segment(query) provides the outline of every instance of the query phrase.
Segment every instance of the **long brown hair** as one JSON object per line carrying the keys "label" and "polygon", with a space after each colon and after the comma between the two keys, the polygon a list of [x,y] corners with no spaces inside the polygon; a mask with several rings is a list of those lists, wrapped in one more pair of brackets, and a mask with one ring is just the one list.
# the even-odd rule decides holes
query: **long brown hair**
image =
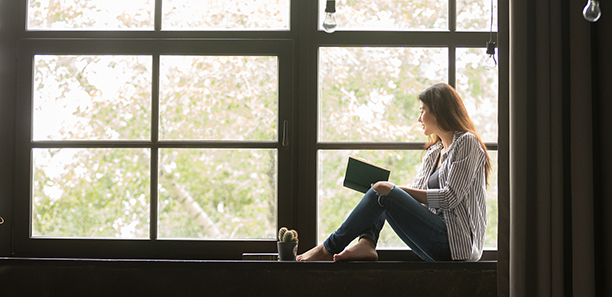
{"label": "long brown hair", "polygon": [[[429,87],[419,94],[418,99],[429,108],[429,110],[435,118],[441,130],[446,131],[465,131],[470,132],[476,136],[487,157],[485,168],[486,180],[488,186],[488,179],[491,166],[491,160],[485,145],[478,134],[472,121],[467,112],[462,99],[452,86],[444,83],[438,83]],[[430,140],[424,147],[429,148],[442,139],[437,135],[433,134],[429,136]]]}

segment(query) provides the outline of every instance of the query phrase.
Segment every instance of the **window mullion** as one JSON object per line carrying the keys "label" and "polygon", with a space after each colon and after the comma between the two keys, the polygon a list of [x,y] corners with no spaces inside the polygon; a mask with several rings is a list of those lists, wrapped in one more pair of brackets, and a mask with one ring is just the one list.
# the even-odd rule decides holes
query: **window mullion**
{"label": "window mullion", "polygon": [[150,239],[155,241],[158,237],[158,178],[159,148],[158,144],[159,118],[159,106],[160,62],[160,55],[156,53],[153,57],[152,73],[151,108],[151,141],[152,145],[150,149],[151,156],[150,181]]}
{"label": "window mullion", "polygon": [[456,18],[457,13],[456,4],[456,0],[449,0],[449,7],[448,5],[449,12],[448,10],[449,17],[448,22],[449,20],[449,31],[453,33],[456,32],[456,24],[457,16]]}
{"label": "window mullion", "polygon": [[450,44],[452,45],[449,45],[448,54],[449,55],[448,59],[449,63],[448,68],[448,73],[449,77],[448,84],[456,88],[456,47],[454,44]]}
{"label": "window mullion", "polygon": [[[448,72],[449,78],[448,83],[455,88],[456,86],[456,62],[455,64],[456,56],[456,44],[452,43],[454,44],[449,44],[448,52],[449,56],[448,63],[449,61],[449,74]],[[456,23],[457,17],[456,0],[449,0],[448,15],[449,13],[449,30],[453,36],[456,31]]]}
{"label": "window mullion", "polygon": [[159,32],[161,31],[162,17],[162,1],[164,0],[155,0],[155,9],[154,14],[155,12],[154,23],[154,28],[155,32]]}

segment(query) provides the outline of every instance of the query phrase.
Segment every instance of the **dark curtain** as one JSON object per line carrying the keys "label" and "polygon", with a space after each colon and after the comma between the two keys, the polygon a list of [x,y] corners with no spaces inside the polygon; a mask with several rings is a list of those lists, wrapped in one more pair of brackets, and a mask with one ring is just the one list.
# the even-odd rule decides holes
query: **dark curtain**
{"label": "dark curtain", "polygon": [[595,225],[595,270],[598,296],[608,296],[612,295],[612,245],[612,217],[610,213],[612,209],[612,138],[610,134],[612,130],[612,2],[606,0],[605,7],[606,16],[593,26],[593,35],[595,40],[593,60],[594,70],[596,74],[594,101],[594,121],[596,125],[594,132],[595,136],[594,143],[595,148],[594,159],[594,167],[596,188],[594,193]]}
{"label": "dark curtain", "polygon": [[[551,0],[545,1],[517,0],[510,2],[509,56],[510,60],[510,148],[509,152],[510,172],[510,215],[508,259],[500,258],[500,296],[611,296],[610,260],[612,229],[606,213],[612,211],[611,166],[612,143],[608,134],[612,122],[611,95],[611,40],[612,3],[601,3],[603,14],[598,23],[589,23],[582,16],[582,10],[588,0]],[[504,274],[509,274],[508,286],[502,285]],[[500,246],[501,256],[505,247]]]}

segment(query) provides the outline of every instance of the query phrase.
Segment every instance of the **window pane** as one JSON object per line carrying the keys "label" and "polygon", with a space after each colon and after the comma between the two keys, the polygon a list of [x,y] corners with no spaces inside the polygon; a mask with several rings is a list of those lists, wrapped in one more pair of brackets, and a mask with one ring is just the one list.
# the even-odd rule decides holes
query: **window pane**
{"label": "window pane", "polygon": [[35,59],[35,73],[33,107],[33,140],[137,140],[150,139],[151,87],[151,66],[152,60],[150,56],[71,56],[37,55]]}
{"label": "window pane", "polygon": [[162,149],[160,153],[159,184],[159,237],[164,238],[238,239],[275,238],[277,223],[277,185],[278,175],[276,150],[258,149],[254,150]]}
{"label": "window pane", "polygon": [[498,151],[489,151],[492,166],[490,175],[489,176],[489,185],[487,188],[487,226],[485,240],[485,249],[490,249],[497,250],[498,228]]}
{"label": "window pane", "polygon": [[150,153],[148,149],[74,149],[33,149],[32,212],[32,237],[78,237],[101,238],[149,238],[150,188]]}
{"label": "window pane", "polygon": [[[424,152],[420,150],[398,151],[359,151],[343,150],[339,151],[321,150],[318,155],[318,226],[317,237],[320,244],[343,223],[353,209],[363,197],[362,193],[343,187],[344,176],[349,156],[357,156],[391,170],[390,182],[398,185],[411,186],[421,162]],[[487,225],[485,241],[485,247],[491,249],[497,249],[498,206],[497,201],[498,186],[497,181],[497,151],[489,151],[492,163],[492,168],[489,178],[489,185],[487,189]],[[397,236],[388,223],[385,224],[379,238],[378,248],[408,249],[407,245]]]}
{"label": "window pane", "polygon": [[160,65],[160,139],[204,140],[267,140],[272,141],[277,139],[278,97],[278,63],[276,57],[240,56],[205,56],[201,57],[185,56],[162,56]]}
{"label": "window pane", "polygon": [[199,1],[187,0],[164,0],[162,8],[163,13],[162,30],[285,30],[289,29],[290,0],[203,0]]}
{"label": "window pane", "polygon": [[28,11],[28,30],[35,30],[39,29],[44,30],[154,30],[154,10],[155,0],[131,0],[127,1],[123,0],[29,0]]}
{"label": "window pane", "polygon": [[319,141],[388,141],[393,142],[426,141],[421,125],[417,122],[419,102],[417,98],[418,94],[434,83],[448,81],[448,48],[329,48],[319,49],[319,84],[320,88],[319,103]]}
{"label": "window pane", "polygon": [[497,142],[498,136],[498,67],[489,70],[484,67],[486,59],[489,59],[485,48],[457,48],[456,69],[456,88],[458,92],[462,97],[467,110],[476,127],[477,131],[481,136],[485,142]]}
{"label": "window pane", "polygon": [[[389,181],[396,184],[411,186],[423,156],[423,150],[390,151],[320,150],[318,154],[318,227],[317,236],[320,244],[342,224],[363,196],[362,193],[343,187],[343,182],[349,156],[356,156],[391,170]],[[383,229],[379,240],[378,247],[383,248],[398,247],[405,248],[406,246],[387,224]]]}
{"label": "window pane", "polygon": [[[448,30],[448,1],[428,1],[424,0],[404,1],[389,0],[375,1],[361,1],[337,0],[335,17],[338,23],[337,30]],[[319,30],[323,30],[322,24],[325,17],[325,9],[327,0],[319,0],[319,10],[320,14],[319,23]]]}
{"label": "window pane", "polygon": [[491,28],[491,2],[493,1],[493,13],[494,17],[493,24],[493,31],[497,31],[497,13],[498,5],[497,0],[461,0],[457,0],[457,21],[456,30],[479,30],[489,31]]}

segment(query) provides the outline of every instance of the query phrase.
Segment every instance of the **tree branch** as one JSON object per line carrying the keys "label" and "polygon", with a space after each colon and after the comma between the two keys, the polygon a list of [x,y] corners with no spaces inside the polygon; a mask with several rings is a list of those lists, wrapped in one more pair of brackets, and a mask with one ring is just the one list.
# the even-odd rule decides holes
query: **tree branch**
{"label": "tree branch", "polygon": [[201,228],[205,237],[212,238],[221,238],[221,233],[218,228],[194,198],[180,185],[165,174],[161,174],[160,179],[172,198],[179,202]]}

